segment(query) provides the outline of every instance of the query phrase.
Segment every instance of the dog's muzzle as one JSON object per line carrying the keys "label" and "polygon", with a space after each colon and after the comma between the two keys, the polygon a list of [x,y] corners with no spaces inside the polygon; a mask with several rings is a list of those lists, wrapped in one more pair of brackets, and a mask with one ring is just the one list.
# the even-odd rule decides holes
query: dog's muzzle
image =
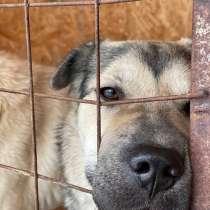
{"label": "dog's muzzle", "polygon": [[104,154],[100,156],[96,171],[96,175],[93,179],[92,185],[93,187],[93,196],[100,210],[123,210],[134,209],[136,210],[149,209],[150,204],[159,200],[158,195],[162,195],[175,186],[177,181],[182,178],[184,171],[184,161],[180,154],[176,150],[151,146],[141,145],[133,145],[125,149],[115,156],[113,155],[108,156]]}

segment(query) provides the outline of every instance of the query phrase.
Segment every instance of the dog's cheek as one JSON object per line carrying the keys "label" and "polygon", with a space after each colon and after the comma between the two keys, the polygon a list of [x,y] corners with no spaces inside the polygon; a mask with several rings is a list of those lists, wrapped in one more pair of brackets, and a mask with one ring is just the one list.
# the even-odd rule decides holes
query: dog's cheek
{"label": "dog's cheek", "polygon": [[85,155],[85,164],[87,169],[88,167],[88,170],[94,170],[97,160],[97,137],[96,133],[97,133],[96,116],[96,107],[92,105],[84,104],[80,104],[78,111],[78,131],[81,143],[82,144]]}
{"label": "dog's cheek", "polygon": [[[78,131],[81,142],[82,143],[85,154],[85,158],[86,166],[89,170],[94,170],[97,162],[97,111],[96,106],[92,105],[84,104],[80,104],[79,108],[78,109]],[[103,136],[111,132],[112,129],[109,128],[109,126],[113,120],[115,115],[119,110],[118,108],[113,108],[101,107],[101,127],[102,145],[103,143]],[[94,97],[92,96],[88,96],[88,99],[94,99]]]}

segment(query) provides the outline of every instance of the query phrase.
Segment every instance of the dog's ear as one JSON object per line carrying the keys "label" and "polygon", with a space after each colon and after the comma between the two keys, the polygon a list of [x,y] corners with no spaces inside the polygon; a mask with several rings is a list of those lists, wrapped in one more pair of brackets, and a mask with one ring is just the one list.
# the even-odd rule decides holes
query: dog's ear
{"label": "dog's ear", "polygon": [[188,38],[183,38],[178,41],[177,42],[178,45],[182,47],[178,49],[179,56],[181,56],[186,62],[186,63],[190,65],[191,63],[191,57],[192,43],[192,39]]}
{"label": "dog's ear", "polygon": [[71,51],[60,65],[57,71],[53,76],[51,80],[51,87],[56,90],[59,90],[66,87],[71,84],[74,80],[77,80],[77,85],[79,80],[81,83],[84,77],[87,66],[91,56],[94,54],[94,43],[90,42],[86,44],[80,47],[81,48],[74,49]]}
{"label": "dog's ear", "polygon": [[188,48],[189,49],[191,49],[192,43],[192,39],[187,37],[185,38],[181,38],[181,39],[177,41],[177,43]]}

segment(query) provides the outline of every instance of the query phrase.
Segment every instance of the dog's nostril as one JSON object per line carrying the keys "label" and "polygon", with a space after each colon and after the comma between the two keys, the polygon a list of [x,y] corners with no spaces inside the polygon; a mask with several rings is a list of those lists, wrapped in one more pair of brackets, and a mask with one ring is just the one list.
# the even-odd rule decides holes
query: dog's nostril
{"label": "dog's nostril", "polygon": [[152,170],[150,162],[146,159],[146,161],[144,157],[142,158],[137,156],[137,157],[132,158],[130,164],[130,166],[132,170],[133,171],[138,174],[140,175],[144,175],[149,173]]}
{"label": "dog's nostril", "polygon": [[150,164],[148,162],[144,161],[143,162],[139,162],[137,165],[137,169],[136,167],[135,171],[140,174],[144,174],[149,173],[150,169]]}

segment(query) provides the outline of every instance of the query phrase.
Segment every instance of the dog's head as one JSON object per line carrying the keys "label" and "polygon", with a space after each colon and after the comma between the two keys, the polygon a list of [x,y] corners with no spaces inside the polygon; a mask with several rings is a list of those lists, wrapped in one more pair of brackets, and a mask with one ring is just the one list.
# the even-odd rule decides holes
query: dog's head
{"label": "dog's head", "polygon": [[[101,106],[101,128],[102,140],[97,163],[96,114],[96,109],[95,105],[79,104],[77,108],[77,126],[80,139],[84,144],[86,167],[86,174],[93,188],[93,197],[100,210],[164,210],[168,209],[185,210],[189,208],[190,186],[191,175],[188,149],[189,129],[189,101],[170,101],[138,104],[107,106]],[[190,61],[191,55],[190,46],[182,42],[167,43],[153,42],[140,42],[134,41],[120,42],[103,41],[101,45],[101,87],[100,92],[102,101],[113,101],[136,98],[173,95],[187,93],[190,87]],[[96,57],[94,44],[88,43],[80,48],[73,50],[53,77],[52,86],[56,89],[60,89],[70,85],[72,96],[84,99],[96,100]]]}

